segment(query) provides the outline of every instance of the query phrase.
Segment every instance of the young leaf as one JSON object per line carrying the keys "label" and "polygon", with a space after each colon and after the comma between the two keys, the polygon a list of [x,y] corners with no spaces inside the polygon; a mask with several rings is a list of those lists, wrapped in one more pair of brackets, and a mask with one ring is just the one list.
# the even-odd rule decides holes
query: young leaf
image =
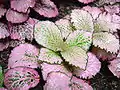
{"label": "young leaf", "polygon": [[[0,65],[0,88],[4,85],[3,84],[4,79],[2,67]],[[2,89],[0,89],[0,90],[1,90]]]}
{"label": "young leaf", "polygon": [[8,28],[6,24],[0,22],[0,39],[4,38],[9,36]]}
{"label": "young leaf", "polygon": [[55,22],[56,26],[57,25],[61,32],[63,38],[66,39],[68,36],[73,30],[72,26],[69,20],[67,19],[61,19]]}
{"label": "young leaf", "polygon": [[36,0],[36,3],[33,9],[41,15],[42,15],[49,18],[54,17],[58,15],[58,11],[56,5],[50,0]]}
{"label": "young leaf", "polygon": [[62,61],[61,57],[56,53],[55,52],[45,48],[41,48],[40,53],[38,59],[42,61],[44,61],[50,63],[56,63],[60,64]]}
{"label": "young leaf", "polygon": [[71,81],[71,90],[93,90],[93,88],[87,83],[80,79],[73,76],[72,80]]}
{"label": "young leaf", "polygon": [[84,31],[79,30],[75,30],[77,31],[72,32],[68,37],[66,41],[69,46],[77,46],[82,48],[87,51],[91,45],[92,41],[92,33],[88,32],[86,32],[83,30]]}
{"label": "young leaf", "polygon": [[48,75],[53,72],[63,72],[64,73],[70,77],[72,77],[72,73],[67,70],[63,65],[52,64],[42,63],[41,66],[43,77],[44,80],[47,80]]}
{"label": "young leaf", "polygon": [[117,28],[118,30],[120,28],[119,24],[113,23],[112,20],[112,15],[108,14],[110,13],[105,14],[107,13],[102,13],[102,15],[101,13],[94,24],[94,31],[97,32],[105,31],[113,33],[113,32],[117,32]]}
{"label": "young leaf", "polygon": [[65,47],[65,43],[63,41],[60,31],[56,25],[52,22],[48,21],[41,21],[39,22],[35,25],[35,29],[34,33],[35,39],[37,42],[45,47],[46,47],[55,51],[59,51],[60,49],[60,51],[64,49]]}
{"label": "young leaf", "polygon": [[51,73],[50,73],[47,79],[47,82],[44,87],[44,90],[70,90],[69,84],[70,82],[70,76],[69,78],[66,74],[59,72],[53,72]]}
{"label": "young leaf", "polygon": [[38,49],[34,46],[30,44],[24,43],[26,44],[21,44],[13,49],[8,60],[8,68],[12,68],[20,66],[30,67],[33,68],[37,68],[38,66],[38,62],[37,58],[36,58],[39,53],[39,49]]}
{"label": "young leaf", "polygon": [[85,69],[87,61],[87,56],[86,51],[81,48],[76,46],[71,46],[73,47],[70,47],[66,50],[61,52],[62,55],[64,59],[68,62],[70,63],[68,64],[71,64],[82,69]]}
{"label": "young leaf", "polygon": [[29,7],[34,7],[35,4],[35,0],[10,0],[10,4],[11,8],[18,11],[19,12],[21,12],[26,13]]}
{"label": "young leaf", "polygon": [[6,18],[9,22],[14,23],[21,23],[27,21],[28,17],[28,14],[26,13],[22,13],[15,11],[11,9],[8,9],[7,13],[6,14]]}
{"label": "young leaf", "polygon": [[89,79],[96,75],[100,70],[101,66],[101,64],[99,60],[97,59],[95,55],[89,52],[88,53],[88,62],[85,70],[77,69],[75,69],[73,73],[77,76],[81,77],[79,78]]}
{"label": "young leaf", "polygon": [[25,67],[16,67],[18,68],[9,69],[5,74],[4,83],[6,87],[10,90],[28,90],[32,87],[35,87],[39,82],[40,78],[37,72],[38,71],[36,71],[33,69]]}
{"label": "young leaf", "polygon": [[73,24],[77,30],[84,30],[89,32],[93,32],[94,28],[93,30],[93,19],[91,15],[89,15],[91,14],[84,10],[74,9],[76,10],[72,10],[71,17],[71,22],[73,22]]}
{"label": "young leaf", "polygon": [[117,40],[115,36],[110,33],[106,32],[100,32],[98,33],[94,33],[93,36],[93,45],[97,47],[97,46],[101,48],[102,49],[108,50],[106,51],[109,52],[107,51],[115,53],[119,50],[119,42],[118,38]]}

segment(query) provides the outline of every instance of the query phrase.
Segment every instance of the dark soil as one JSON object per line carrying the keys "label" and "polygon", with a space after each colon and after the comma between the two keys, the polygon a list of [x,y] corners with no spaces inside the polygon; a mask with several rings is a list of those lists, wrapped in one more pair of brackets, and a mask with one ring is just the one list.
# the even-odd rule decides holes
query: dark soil
{"label": "dark soil", "polygon": [[[120,90],[120,79],[119,79],[112,74],[109,70],[107,66],[108,64],[105,60],[104,62],[100,62],[102,63],[102,67],[99,73],[91,79],[89,80],[87,80],[94,89],[95,90]],[[65,0],[67,1],[61,0],[53,0],[56,4],[59,9],[59,14],[60,12],[59,16],[58,16],[55,18],[50,19],[48,20],[55,21],[61,18],[62,18],[71,12],[71,10],[76,8],[80,8],[84,6],[86,6],[80,3],[76,1],[78,0]],[[12,49],[14,48],[7,48],[7,49],[1,52],[0,53],[0,66],[1,64],[3,68],[6,69],[7,67],[8,59]],[[30,90],[43,90],[43,87],[41,87],[45,84],[44,83],[42,79],[41,82],[34,88]],[[30,12],[32,13],[31,16],[40,20],[43,19],[48,19],[46,18],[38,17],[37,13],[35,17],[34,12]],[[39,69],[36,69],[39,73],[42,78],[42,75]],[[36,44],[36,41],[35,43],[33,42],[32,44]],[[89,5],[93,5],[91,4],[93,3],[89,4]]]}

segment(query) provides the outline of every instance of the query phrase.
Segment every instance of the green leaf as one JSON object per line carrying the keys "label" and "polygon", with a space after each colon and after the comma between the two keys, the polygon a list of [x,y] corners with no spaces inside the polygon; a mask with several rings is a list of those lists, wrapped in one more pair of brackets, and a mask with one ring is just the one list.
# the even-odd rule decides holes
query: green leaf
{"label": "green leaf", "polygon": [[85,69],[86,67],[87,60],[88,56],[87,57],[86,51],[79,47],[75,46],[71,47],[69,47],[66,51],[62,51],[61,53],[64,59],[68,62],[70,63],[68,64],[71,64],[82,69]]}
{"label": "green leaf", "polygon": [[92,33],[79,30],[75,30],[77,31],[72,32],[68,37],[66,41],[69,46],[77,46],[83,48],[84,50],[88,50],[91,45],[92,41]]}
{"label": "green leaf", "polygon": [[35,39],[39,44],[44,46],[45,47],[46,47],[55,51],[62,51],[64,46],[64,44],[60,31],[56,25],[52,22],[48,21],[40,21],[35,25],[35,29],[34,33]]}
{"label": "green leaf", "polygon": [[62,61],[62,60],[58,54],[53,51],[50,50],[45,48],[41,48],[39,56],[39,60],[44,61],[48,63],[52,63],[50,64],[56,63],[60,64]]}
{"label": "green leaf", "polygon": [[106,32],[101,32],[97,33],[94,33],[93,36],[93,45],[97,47],[97,46],[101,48],[101,49],[105,49],[105,50],[110,52],[117,53],[117,52],[119,49],[119,39],[116,38],[113,34]]}
{"label": "green leaf", "polygon": [[73,10],[72,9],[71,18],[71,22],[73,22],[73,24],[77,30],[83,30],[91,32],[93,32],[94,28],[93,23],[93,19],[91,15],[86,11],[77,9]]}
{"label": "green leaf", "polygon": [[4,78],[2,68],[0,65],[0,87],[2,87]]}

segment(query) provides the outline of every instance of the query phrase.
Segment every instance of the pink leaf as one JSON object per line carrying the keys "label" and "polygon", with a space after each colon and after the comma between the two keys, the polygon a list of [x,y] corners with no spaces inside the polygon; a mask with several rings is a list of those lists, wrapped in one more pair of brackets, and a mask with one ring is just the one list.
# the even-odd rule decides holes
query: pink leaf
{"label": "pink leaf", "polygon": [[66,75],[64,73],[58,72],[53,72],[51,73],[50,73],[47,79],[47,82],[44,87],[44,90],[70,90],[69,83],[70,85],[70,78]]}
{"label": "pink leaf", "polygon": [[113,76],[118,76],[116,77],[120,78],[120,57],[117,59],[112,60],[114,61],[110,61],[110,65],[108,67],[110,71],[115,75]]}
{"label": "pink leaf", "polygon": [[11,9],[8,9],[7,14],[6,12],[6,17],[9,22],[16,23],[20,23],[25,22],[28,18],[28,14],[26,13],[20,13]]}
{"label": "pink leaf", "polygon": [[73,77],[71,81],[72,85],[71,86],[71,90],[93,90],[93,88],[88,84],[82,80],[78,78],[74,77]]}
{"label": "pink leaf", "polygon": [[118,5],[110,5],[108,6],[104,6],[105,11],[106,11],[111,14],[119,13],[120,11],[120,6]]}
{"label": "pink leaf", "polygon": [[24,40],[25,38],[31,41],[33,40],[33,31],[34,25],[36,22],[36,20],[35,20],[31,18],[29,19],[27,19],[29,20],[22,24],[13,25],[15,24],[9,23],[9,28],[11,40],[12,39]]}
{"label": "pink leaf", "polygon": [[0,19],[3,15],[4,17],[4,13],[5,14],[7,10],[5,9],[3,5],[0,5]]}
{"label": "pink leaf", "polygon": [[17,12],[21,12],[26,13],[29,7],[34,7],[35,3],[35,0],[10,0],[11,9],[12,7],[13,9],[19,11]]}
{"label": "pink leaf", "polygon": [[87,65],[86,70],[75,69],[74,74],[80,77],[81,78],[85,78],[85,79],[89,78],[89,79],[96,75],[100,70],[101,66],[101,64],[99,60],[97,59],[95,55],[89,52],[88,55],[89,59],[88,57],[88,61]]}
{"label": "pink leaf", "polygon": [[94,7],[86,6],[82,8],[87,11],[92,15],[93,19],[96,19],[99,15],[99,14],[103,12],[97,7]]}
{"label": "pink leaf", "polygon": [[40,78],[37,72],[38,71],[36,71],[33,69],[25,67],[18,67],[16,68],[10,69],[5,73],[4,82],[5,86],[10,90],[29,90],[29,88],[34,87],[39,83]]}
{"label": "pink leaf", "polygon": [[34,8],[33,9],[41,15],[42,15],[49,18],[54,17],[58,15],[58,11],[57,8],[53,2],[49,0],[41,0],[41,3],[40,0],[37,0],[37,1]]}
{"label": "pink leaf", "polygon": [[4,42],[0,42],[0,51],[2,51],[7,48],[8,48],[9,44],[9,42],[5,42],[4,44]]}
{"label": "pink leaf", "polygon": [[78,1],[83,3],[86,4],[90,3],[96,0],[78,0]]}
{"label": "pink leaf", "polygon": [[9,43],[9,47],[15,47],[21,44],[25,43],[25,40],[20,40],[22,41],[16,40],[11,40]]}
{"label": "pink leaf", "polygon": [[6,24],[0,22],[0,39],[4,38],[9,36],[8,28]]}
{"label": "pink leaf", "polygon": [[62,65],[52,64],[42,63],[41,66],[43,76],[44,80],[46,80],[49,73],[54,72],[62,72],[71,77],[73,75]]}
{"label": "pink leaf", "polygon": [[13,49],[8,60],[8,68],[13,68],[19,66],[24,66],[33,68],[37,68],[38,66],[38,64],[36,56],[38,55],[39,51],[39,49],[38,49],[34,46],[30,44],[26,44],[28,43],[24,44],[21,44]]}

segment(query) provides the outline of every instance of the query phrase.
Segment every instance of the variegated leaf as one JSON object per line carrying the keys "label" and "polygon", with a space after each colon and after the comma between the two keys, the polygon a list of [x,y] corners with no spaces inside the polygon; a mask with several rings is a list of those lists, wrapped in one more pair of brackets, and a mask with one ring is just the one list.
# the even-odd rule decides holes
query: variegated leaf
{"label": "variegated leaf", "polygon": [[118,38],[117,40],[115,36],[110,33],[106,32],[101,32],[97,33],[94,33],[93,36],[93,45],[97,47],[97,46],[101,48],[102,49],[104,49],[111,52],[116,53],[119,49],[119,42]]}
{"label": "variegated leaf", "polygon": [[85,70],[82,70],[78,68],[79,69],[75,68],[73,74],[74,74],[79,77],[81,78],[88,79],[92,78],[94,76],[99,72],[101,67],[101,63],[100,62],[98,58],[97,60],[97,57],[93,54],[89,52],[88,55],[88,62]]}
{"label": "variegated leaf", "polygon": [[117,28],[118,30],[120,27],[120,25],[116,23],[113,23],[112,20],[112,15],[108,14],[110,13],[105,14],[107,13],[102,13],[102,15],[101,13],[95,22],[94,25],[94,31],[97,32],[105,31],[113,33],[113,32],[117,32]]}
{"label": "variegated leaf", "polygon": [[73,22],[73,24],[77,30],[83,30],[91,32],[93,32],[94,28],[93,30],[94,27],[93,26],[93,19],[91,15],[89,14],[91,13],[86,12],[88,11],[76,9],[72,11],[71,16],[71,22]]}
{"label": "variegated leaf", "polygon": [[61,19],[55,22],[56,24],[60,30],[62,35],[62,37],[66,39],[68,36],[73,30],[73,28],[69,20],[67,19]]}
{"label": "variegated leaf", "polygon": [[43,46],[53,50],[56,51],[60,50],[61,52],[64,48],[65,50],[65,43],[63,41],[60,31],[56,25],[52,22],[48,21],[42,21],[38,22],[35,26],[35,30],[34,33],[35,39],[39,44],[43,45]]}
{"label": "variegated leaf", "polygon": [[88,59],[86,52],[86,51],[81,48],[76,46],[71,46],[73,47],[69,47],[66,51],[61,52],[62,55],[64,59],[68,62],[70,63],[68,64],[71,64],[82,69],[85,69],[87,61],[87,57]]}
{"label": "variegated leaf", "polygon": [[40,78],[37,72],[38,71],[36,71],[33,69],[25,67],[15,67],[17,68],[9,69],[5,74],[5,75],[4,79],[5,77],[4,82],[5,86],[9,89],[7,90],[29,90],[31,88],[36,86],[39,82]]}
{"label": "variegated leaf", "polygon": [[62,60],[58,54],[53,51],[50,50],[45,48],[41,48],[40,53],[38,58],[40,59],[38,60],[44,61],[50,63],[59,63],[59,65],[62,61]]}
{"label": "variegated leaf", "polygon": [[84,50],[88,50],[92,42],[92,33],[88,32],[86,32],[83,30],[84,31],[79,30],[75,30],[77,31],[72,32],[68,37],[66,41],[67,42],[69,46],[77,46],[83,48]]}

